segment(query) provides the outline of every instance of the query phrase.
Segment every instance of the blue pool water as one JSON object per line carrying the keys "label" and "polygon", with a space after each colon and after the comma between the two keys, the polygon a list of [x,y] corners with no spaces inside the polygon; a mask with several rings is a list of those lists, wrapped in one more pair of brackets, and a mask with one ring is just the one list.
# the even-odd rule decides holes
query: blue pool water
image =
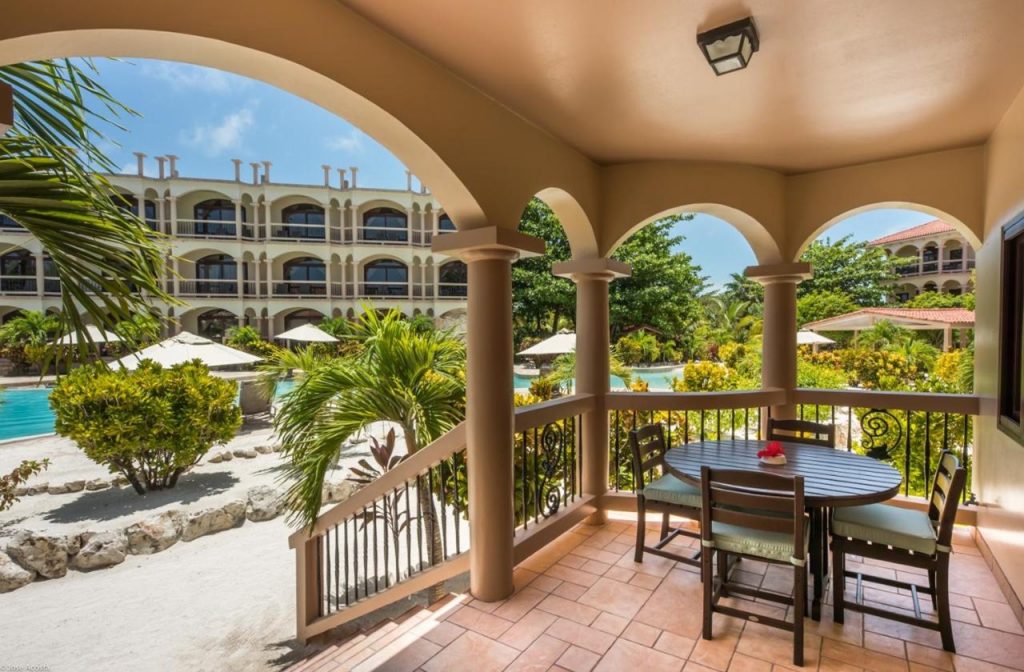
{"label": "blue pool water", "polygon": [[[669,368],[659,368],[650,370],[638,369],[633,369],[633,377],[647,381],[650,391],[671,391],[671,378],[682,375],[682,367]],[[516,373],[514,377],[514,386],[517,390],[528,389],[533,377],[525,376]],[[610,378],[610,389],[625,389],[624,381],[613,374]]]}

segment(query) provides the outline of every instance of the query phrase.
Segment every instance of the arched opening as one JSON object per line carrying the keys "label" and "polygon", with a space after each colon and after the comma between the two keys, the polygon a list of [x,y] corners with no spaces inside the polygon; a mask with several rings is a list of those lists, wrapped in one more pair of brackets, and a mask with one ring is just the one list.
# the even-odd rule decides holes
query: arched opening
{"label": "arched opening", "polygon": [[303,295],[322,296],[326,295],[327,269],[324,261],[314,257],[300,257],[283,263],[282,282],[276,283],[274,293],[278,295]]}
{"label": "arched opening", "polygon": [[35,294],[37,290],[37,280],[36,276],[37,266],[35,254],[24,248],[15,248],[0,255],[0,291],[11,294]]}
{"label": "arched opening", "polygon": [[[196,235],[211,237],[233,238],[236,234],[236,211],[235,204],[230,200],[218,198],[204,200],[193,206],[194,231]],[[243,208],[239,213],[241,222],[245,222],[245,212]]]}
{"label": "arched opening", "polygon": [[135,195],[122,193],[119,200],[121,205],[137,216],[142,217],[150,228],[152,230],[158,230],[157,203],[151,199],[143,199],[143,205],[140,210],[139,200]]}
{"label": "arched opening", "polygon": [[442,213],[438,219],[437,227],[438,233],[451,232],[456,231],[456,227],[450,216],[446,213]]}
{"label": "arched opening", "polygon": [[[208,295],[222,294],[227,295],[237,294],[238,264],[232,256],[225,254],[211,254],[203,257],[195,261],[195,290],[197,294]],[[243,276],[247,271],[243,265]]]}
{"label": "arched opening", "polygon": [[198,335],[217,341],[222,341],[227,331],[238,324],[237,315],[227,310],[221,309],[213,309],[199,314],[196,319],[196,327]]}
{"label": "arched opening", "polygon": [[386,207],[377,207],[366,211],[363,215],[360,233],[360,241],[381,244],[392,243],[404,243],[409,241],[408,218],[406,214],[394,208]]}
{"label": "arched opening", "polygon": [[278,227],[274,233],[275,237],[295,239],[304,239],[325,240],[325,231],[326,217],[324,208],[318,205],[310,203],[298,203],[282,208],[281,216],[284,226]]}
{"label": "arched opening", "polygon": [[467,268],[464,262],[456,260],[447,262],[441,265],[438,270],[438,296],[443,298],[446,297],[468,297],[468,290]]}
{"label": "arched opening", "polygon": [[321,312],[311,309],[300,309],[289,313],[284,316],[283,323],[284,330],[289,330],[305,324],[317,324],[323,320],[324,316]]}
{"label": "arched opening", "polygon": [[393,259],[379,259],[365,264],[363,271],[363,288],[362,295],[369,297],[404,297],[409,295],[409,271],[408,266],[400,261]]}

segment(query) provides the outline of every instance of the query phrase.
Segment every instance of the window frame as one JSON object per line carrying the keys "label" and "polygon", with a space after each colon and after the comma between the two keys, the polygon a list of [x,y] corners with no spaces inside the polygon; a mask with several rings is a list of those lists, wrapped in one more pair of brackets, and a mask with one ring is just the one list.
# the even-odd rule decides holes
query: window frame
{"label": "window frame", "polygon": [[[1001,237],[999,347],[998,414],[998,428],[1017,442],[1024,446],[1024,213],[1002,228]],[[1006,412],[1016,401],[1016,418]],[[1015,387],[1015,394],[1010,388]]]}

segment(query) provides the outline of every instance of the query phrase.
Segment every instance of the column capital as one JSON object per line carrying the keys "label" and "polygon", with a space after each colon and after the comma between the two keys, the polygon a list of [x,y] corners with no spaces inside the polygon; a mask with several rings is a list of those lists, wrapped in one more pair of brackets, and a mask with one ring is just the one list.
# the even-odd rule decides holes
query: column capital
{"label": "column capital", "polygon": [[631,268],[628,264],[614,259],[595,257],[597,258],[577,259],[557,263],[552,265],[552,272],[555,276],[568,278],[577,283],[584,280],[599,280],[609,282],[618,278],[631,276]]}
{"label": "column capital", "polygon": [[457,257],[465,261],[475,261],[485,259],[507,259],[512,262],[519,258],[542,255],[545,250],[544,240],[513,230],[491,226],[449,233],[434,237],[431,248],[433,252]]}
{"label": "column capital", "polygon": [[797,284],[812,277],[813,273],[811,265],[805,262],[786,263],[752,266],[745,268],[745,276],[763,285],[792,283]]}

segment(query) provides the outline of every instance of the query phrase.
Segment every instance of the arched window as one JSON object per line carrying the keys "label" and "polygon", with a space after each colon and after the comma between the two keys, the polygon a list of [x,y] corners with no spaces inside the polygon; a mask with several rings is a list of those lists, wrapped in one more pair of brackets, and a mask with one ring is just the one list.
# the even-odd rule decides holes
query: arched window
{"label": "arched window", "polygon": [[140,215],[139,208],[139,202],[137,198],[130,194],[119,194],[117,201],[120,206],[128,210],[138,216],[142,216],[152,228],[156,223],[157,217],[156,203],[152,200],[144,198],[143,205],[144,214]]}
{"label": "arched window", "polygon": [[23,229],[23,227],[17,222],[11,218],[5,215],[0,214],[0,229]]}
{"label": "arched window", "polygon": [[364,296],[408,296],[408,267],[400,261],[386,259],[368,263],[364,268]]}
{"label": "arched window", "polygon": [[61,290],[57,269],[55,263],[49,254],[44,254],[43,261],[44,289],[44,294],[55,295],[59,295]]}
{"label": "arched window", "polygon": [[[195,205],[193,211],[195,221],[195,233],[199,235],[230,237],[235,237],[235,206],[232,201],[224,199],[208,199]],[[244,207],[240,213],[242,222],[246,221]]]}
{"label": "arched window", "polygon": [[198,335],[203,336],[212,340],[222,340],[228,329],[237,325],[237,317],[229,311],[220,309],[216,309],[205,312],[198,316],[197,321],[197,329]]}
{"label": "arched window", "polygon": [[935,244],[930,244],[922,250],[922,273],[933,273],[938,271],[939,249]]}
{"label": "arched window", "polygon": [[368,210],[363,216],[362,240],[370,242],[383,243],[396,243],[408,241],[408,227],[406,214],[392,208],[381,207]]}
{"label": "arched window", "polygon": [[278,283],[275,293],[293,295],[326,295],[326,266],[324,262],[318,259],[310,257],[305,257],[286,262],[283,267],[283,276],[284,282]]}
{"label": "arched window", "polygon": [[452,220],[449,215],[446,213],[440,216],[438,220],[438,231],[443,232],[447,232],[456,231],[456,228]]}
{"label": "arched window", "polygon": [[203,294],[235,294],[237,290],[238,265],[231,256],[224,254],[216,254],[203,257],[195,262],[196,293]]}
{"label": "arched window", "polygon": [[467,267],[462,261],[451,261],[440,265],[438,279],[438,293],[440,297],[467,297]]}
{"label": "arched window", "polygon": [[34,254],[24,249],[15,249],[0,256],[0,291],[12,293],[27,293],[34,294],[37,290],[37,284],[35,276],[36,270],[36,260]]}
{"label": "arched window", "polygon": [[285,316],[284,325],[286,331],[305,324],[316,324],[323,320],[324,316],[318,311],[310,309],[301,309],[293,312]]}
{"label": "arched window", "polygon": [[281,226],[275,234],[278,237],[288,238],[317,239],[323,240],[325,236],[325,209],[315,204],[302,203],[285,207],[282,211],[282,220],[285,226]]}

